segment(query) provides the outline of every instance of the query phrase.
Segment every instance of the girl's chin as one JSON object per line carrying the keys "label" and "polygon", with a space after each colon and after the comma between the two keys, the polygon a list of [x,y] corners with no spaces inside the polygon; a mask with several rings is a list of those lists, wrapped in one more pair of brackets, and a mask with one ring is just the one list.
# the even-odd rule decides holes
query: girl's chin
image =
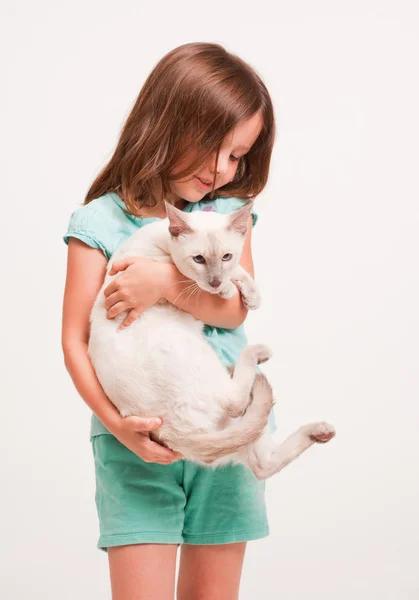
{"label": "girl's chin", "polygon": [[198,202],[202,200],[211,190],[206,191],[198,190],[194,188],[193,184],[191,185],[185,185],[182,189],[178,189],[176,192],[177,195],[183,199],[188,202]]}

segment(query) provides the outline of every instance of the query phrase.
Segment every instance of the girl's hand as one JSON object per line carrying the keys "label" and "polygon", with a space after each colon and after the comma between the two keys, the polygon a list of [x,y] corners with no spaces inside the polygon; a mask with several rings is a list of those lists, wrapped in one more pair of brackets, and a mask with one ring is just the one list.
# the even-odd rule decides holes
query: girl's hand
{"label": "girl's hand", "polygon": [[144,257],[127,257],[114,262],[108,274],[112,275],[124,271],[109,284],[104,291],[107,316],[110,319],[127,310],[131,309],[123,322],[117,330],[130,326],[140,314],[163,297],[163,294],[170,282],[168,269],[172,265]]}
{"label": "girl's hand", "polygon": [[182,458],[184,456],[178,452],[173,451],[155,442],[150,439],[149,432],[159,427],[162,423],[162,418],[144,418],[133,416],[121,418],[116,424],[112,426],[111,431],[116,438],[129,449],[147,463],[170,464]]}

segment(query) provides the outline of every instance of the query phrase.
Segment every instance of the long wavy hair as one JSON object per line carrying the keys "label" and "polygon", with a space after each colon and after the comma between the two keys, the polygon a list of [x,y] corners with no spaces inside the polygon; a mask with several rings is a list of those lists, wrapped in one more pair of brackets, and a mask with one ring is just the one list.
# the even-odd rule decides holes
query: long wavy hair
{"label": "long wavy hair", "polygon": [[[115,192],[123,198],[128,213],[138,216],[141,206],[158,207],[170,190],[170,182],[194,174],[215,155],[217,164],[221,145],[227,134],[243,119],[247,119],[261,110],[263,125],[260,134],[248,153],[240,158],[234,180],[215,190],[215,175],[212,189],[203,199],[211,199],[232,196],[247,200],[256,197],[266,186],[275,134],[275,120],[272,102],[266,87],[256,72],[243,60],[227,51],[219,44],[197,42],[182,45],[167,53],[156,65],[146,80],[123,127],[113,156],[95,179],[87,193],[84,204],[109,192]],[[195,156],[184,169],[173,175],[174,168],[192,148]],[[156,197],[155,189],[161,189],[161,197]]]}

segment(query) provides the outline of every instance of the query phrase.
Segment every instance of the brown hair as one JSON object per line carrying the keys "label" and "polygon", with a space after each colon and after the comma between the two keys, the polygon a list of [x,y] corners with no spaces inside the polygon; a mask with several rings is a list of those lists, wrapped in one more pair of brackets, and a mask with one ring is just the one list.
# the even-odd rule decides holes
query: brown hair
{"label": "brown hair", "polygon": [[[219,44],[196,42],[182,45],[172,50],[159,61],[146,80],[123,127],[113,156],[93,182],[84,200],[84,204],[111,191],[118,193],[124,200],[128,212],[138,216],[141,205],[158,206],[170,189],[170,181],[187,177],[205,164],[215,152],[217,162],[220,147],[227,134],[243,119],[247,119],[260,110],[263,118],[262,130],[249,152],[240,158],[234,180],[216,190],[212,189],[203,199],[234,196],[243,199],[253,199],[263,190],[267,182],[275,131],[275,122],[272,101],[264,84],[254,70],[240,58],[228,52]],[[195,157],[191,163],[174,177],[171,171],[191,148],[195,150]],[[161,184],[162,198],[155,197],[153,191],[157,182]]]}

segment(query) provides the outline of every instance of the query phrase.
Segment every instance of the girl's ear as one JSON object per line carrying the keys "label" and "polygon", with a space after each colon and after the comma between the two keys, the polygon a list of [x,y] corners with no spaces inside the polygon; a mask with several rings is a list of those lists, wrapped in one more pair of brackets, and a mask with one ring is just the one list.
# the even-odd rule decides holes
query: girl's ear
{"label": "girl's ear", "polygon": [[176,238],[181,235],[192,234],[194,231],[188,224],[184,213],[169,203],[165,199],[164,201],[166,209],[167,218],[169,219],[169,232],[171,236]]}
{"label": "girl's ear", "polygon": [[247,226],[249,217],[254,204],[254,200],[250,200],[244,207],[234,212],[229,215],[230,219],[227,229],[238,233],[244,236],[247,231]]}

